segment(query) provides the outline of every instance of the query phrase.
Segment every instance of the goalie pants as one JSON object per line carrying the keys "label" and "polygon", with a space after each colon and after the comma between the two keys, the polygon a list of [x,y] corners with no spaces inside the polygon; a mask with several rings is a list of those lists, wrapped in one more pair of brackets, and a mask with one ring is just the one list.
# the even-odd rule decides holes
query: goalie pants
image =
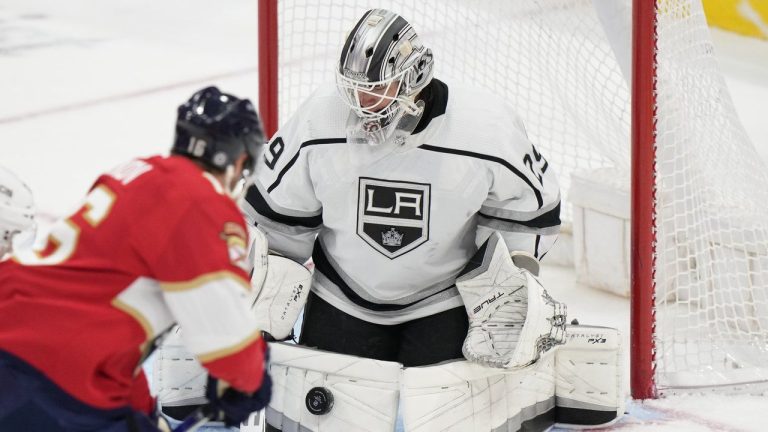
{"label": "goalie pants", "polygon": [[85,431],[120,432],[154,432],[158,430],[147,416],[128,407],[106,410],[93,407],[85,404],[64,391],[42,373],[24,361],[0,349],[0,431],[56,432]]}
{"label": "goalie pants", "polygon": [[423,366],[439,363],[443,361],[463,358],[462,345],[468,330],[468,319],[464,306],[396,325],[384,325],[371,323],[354,317],[337,309],[319,297],[314,292],[310,292],[305,308],[304,319],[299,341],[301,345],[328,351],[379,360],[400,362],[404,367]]}

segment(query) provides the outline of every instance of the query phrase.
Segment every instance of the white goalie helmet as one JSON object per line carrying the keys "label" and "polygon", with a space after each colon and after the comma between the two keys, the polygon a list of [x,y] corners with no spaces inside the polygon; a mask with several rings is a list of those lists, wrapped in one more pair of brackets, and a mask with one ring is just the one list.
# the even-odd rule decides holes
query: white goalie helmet
{"label": "white goalie helmet", "polygon": [[358,120],[352,124],[372,144],[380,143],[391,137],[398,125],[408,124],[412,131],[418,121],[400,122],[405,114],[418,120],[423,112],[423,102],[419,103],[415,100],[420,91],[426,87],[432,79],[434,62],[431,50],[423,45],[412,26],[401,15],[382,9],[372,9],[363,15],[345,41],[336,73],[337,86],[342,97],[352,110]]}
{"label": "white goalie helmet", "polygon": [[34,216],[35,212],[32,193],[28,186],[24,183],[12,172],[0,166],[0,258],[8,252],[10,252],[14,236],[19,233],[34,232],[35,226]]}

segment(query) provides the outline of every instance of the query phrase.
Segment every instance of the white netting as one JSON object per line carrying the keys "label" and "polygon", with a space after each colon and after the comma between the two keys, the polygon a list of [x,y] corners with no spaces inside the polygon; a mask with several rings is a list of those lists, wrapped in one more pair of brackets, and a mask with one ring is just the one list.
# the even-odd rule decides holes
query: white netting
{"label": "white netting", "polygon": [[[657,203],[657,383],[661,388],[727,384],[768,380],[768,198],[766,169],[740,126],[716,62],[699,0],[659,0]],[[279,117],[284,121],[319,84],[333,81],[333,69],[345,36],[366,9],[380,7],[394,10],[409,20],[435,54],[435,76],[449,83],[464,82],[502,93],[523,117],[530,137],[558,170],[566,202],[571,172],[617,166],[629,175],[630,129],[629,64],[630,60],[630,0],[467,0],[391,1],[341,0],[303,1],[279,1]],[[563,217],[568,223],[572,210],[566,204]]]}
{"label": "white netting", "polygon": [[661,386],[676,388],[694,388],[702,386],[736,386],[748,389],[756,383],[768,381],[768,178],[765,164],[754,149],[736,116],[725,82],[719,71],[702,6],[699,1],[666,0],[658,2],[657,137],[657,267],[656,271],[657,335],[657,355]]}

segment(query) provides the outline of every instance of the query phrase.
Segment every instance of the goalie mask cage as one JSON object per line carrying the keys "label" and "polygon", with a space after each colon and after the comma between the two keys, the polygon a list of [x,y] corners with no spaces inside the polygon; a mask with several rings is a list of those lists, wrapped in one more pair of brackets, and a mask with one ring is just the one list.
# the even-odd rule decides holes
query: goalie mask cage
{"label": "goalie mask cage", "polygon": [[[259,0],[260,111],[270,135],[322,83],[333,82],[333,70],[346,35],[365,10],[378,7],[391,9],[407,18],[435,54],[435,76],[449,83],[462,82],[490,89],[503,96],[523,116],[530,139],[543,150],[560,175],[563,197],[567,202],[571,172],[602,169],[620,182],[628,182],[632,172],[632,288],[631,385],[634,398],[648,398],[669,392],[708,389],[749,392],[762,388],[768,380],[768,172],[741,126],[720,73],[700,0],[607,0],[378,0],[347,0],[291,1]],[[562,218],[567,225],[572,211],[565,204]]]}

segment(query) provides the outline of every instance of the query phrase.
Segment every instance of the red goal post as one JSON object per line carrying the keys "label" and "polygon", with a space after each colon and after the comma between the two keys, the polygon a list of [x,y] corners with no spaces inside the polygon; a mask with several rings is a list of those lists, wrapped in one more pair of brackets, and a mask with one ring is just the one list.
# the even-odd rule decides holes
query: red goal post
{"label": "red goal post", "polygon": [[278,127],[278,0],[259,0],[258,13],[258,26],[259,48],[258,56],[259,62],[259,111],[267,136],[270,136],[276,132]]}
{"label": "red goal post", "polygon": [[657,397],[653,376],[654,358],[654,271],[655,185],[654,180],[655,150],[655,94],[656,0],[634,0],[633,4],[632,21],[632,109],[631,138],[632,142],[631,235],[631,353],[630,385],[632,397],[636,399],[648,399]]}

